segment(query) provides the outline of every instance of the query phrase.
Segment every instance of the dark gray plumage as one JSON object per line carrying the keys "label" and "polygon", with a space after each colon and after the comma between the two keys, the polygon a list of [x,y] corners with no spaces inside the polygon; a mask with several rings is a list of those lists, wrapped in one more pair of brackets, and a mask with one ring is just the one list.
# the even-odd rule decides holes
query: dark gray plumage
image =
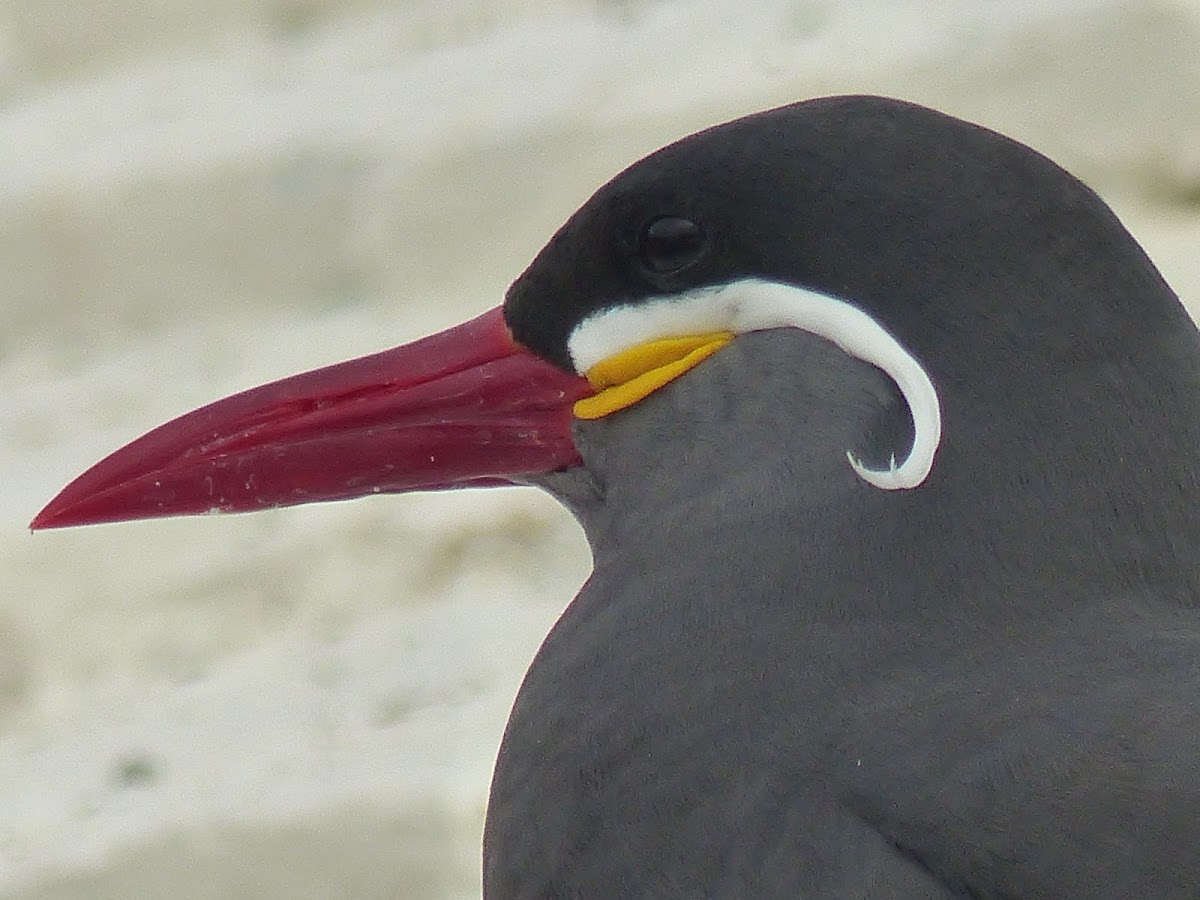
{"label": "dark gray plumage", "polygon": [[[752,275],[814,287],[863,307],[926,363],[943,403],[944,436],[931,476],[917,490],[879,491],[854,476],[844,450],[880,460],[912,437],[902,397],[885,374],[806,332],[784,329],[744,335],[686,376],[622,413],[576,426],[585,466],[538,479],[578,514],[592,547],[596,570],[539,651],[515,705],[495,773],[485,844],[485,895],[510,898],[1200,897],[1200,534],[1200,341],[1178,301],[1129,234],[1093,192],[1040,155],[991,132],[909,104],[874,98],[836,98],[789,106],[697,134],[646,158],[602,188],[564,227],[511,290],[506,311],[516,337],[563,365],[569,328],[590,310]],[[636,230],[659,215],[683,215],[702,224],[711,244],[696,265],[664,278],[638,268]]]}

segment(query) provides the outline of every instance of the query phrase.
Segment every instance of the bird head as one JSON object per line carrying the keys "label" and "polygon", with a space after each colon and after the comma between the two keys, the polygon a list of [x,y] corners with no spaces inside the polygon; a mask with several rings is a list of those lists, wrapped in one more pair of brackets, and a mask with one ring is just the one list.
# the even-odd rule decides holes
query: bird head
{"label": "bird head", "polygon": [[[579,512],[611,487],[611,473],[634,458],[664,474],[689,470],[697,440],[726,458],[773,440],[812,460],[808,475],[877,493],[921,490],[938,481],[941,458],[1015,430],[1030,437],[1049,430],[1063,409],[1085,407],[1097,392],[1071,373],[1072,359],[1119,361],[1161,350],[1183,314],[1152,266],[1097,196],[1044,157],[993,132],[911,104],[871,97],[839,97],[794,104],[704,130],[644,158],[606,184],[564,224],[509,290],[503,307],[416,343],[286,379],[229,397],[167,423],[112,454],[70,484],[32,522],[33,529],[159,516],[242,511],[384,493],[533,481],[545,485]],[[1127,340],[1133,331],[1164,335],[1151,346]],[[1014,413],[1013,395],[1026,391],[1026,402]]]}

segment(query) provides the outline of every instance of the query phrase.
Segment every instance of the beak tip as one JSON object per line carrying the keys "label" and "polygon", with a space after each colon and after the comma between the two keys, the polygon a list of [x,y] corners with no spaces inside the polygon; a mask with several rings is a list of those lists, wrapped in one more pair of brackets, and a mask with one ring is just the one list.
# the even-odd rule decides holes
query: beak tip
{"label": "beak tip", "polygon": [[59,503],[59,498],[55,498],[33,517],[28,526],[31,532],[55,529],[78,524],[89,524],[91,520],[74,518],[70,515],[72,508]]}
{"label": "beak tip", "polygon": [[55,520],[56,517],[50,514],[48,508],[38,513],[30,522],[28,526],[29,530],[33,532],[52,529],[58,526]]}
{"label": "beak tip", "polygon": [[73,491],[74,483],[65,488],[51,500],[33,517],[28,526],[31,532],[60,529],[84,525],[99,524],[116,520],[120,516],[107,515],[103,507],[89,501],[95,499],[87,494],[80,495],[79,491]]}

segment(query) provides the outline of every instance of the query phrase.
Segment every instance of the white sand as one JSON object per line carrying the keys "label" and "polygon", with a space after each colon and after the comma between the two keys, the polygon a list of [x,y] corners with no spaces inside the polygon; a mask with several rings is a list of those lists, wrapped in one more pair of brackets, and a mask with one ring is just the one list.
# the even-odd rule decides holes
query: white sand
{"label": "white sand", "polygon": [[74,3],[2,0],[0,11],[0,268],[5,273],[0,338],[0,749],[0,898],[478,897],[480,832],[490,768],[512,696],[539,640],[588,571],[586,546],[570,518],[534,491],[511,490],[372,500],[246,516],[129,524],[30,536],[24,524],[69,479],[117,445],[191,406],[258,381],[398,343],[493,305],[545,238],[603,179],[668,139],[731,116],[802,97],[853,90],[901,95],[995,126],[1046,151],[1108,195],[1184,298],[1200,306],[1200,2],[917,2],[650,2],[607,0],[338,2]]}

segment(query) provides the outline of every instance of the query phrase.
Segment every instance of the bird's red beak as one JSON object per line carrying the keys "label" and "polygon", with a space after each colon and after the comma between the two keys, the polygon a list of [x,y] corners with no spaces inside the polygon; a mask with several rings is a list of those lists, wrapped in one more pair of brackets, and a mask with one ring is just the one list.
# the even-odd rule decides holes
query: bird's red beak
{"label": "bird's red beak", "polygon": [[593,392],[585,379],[559,370],[515,344],[507,332],[499,307],[467,323],[397,348],[284,379],[225,398],[166,423],[108,456],[72,482],[38,514],[29,527],[37,529],[166,516],[245,511],[384,493],[505,484],[521,476],[564,469],[581,462],[571,436],[572,404]]}

